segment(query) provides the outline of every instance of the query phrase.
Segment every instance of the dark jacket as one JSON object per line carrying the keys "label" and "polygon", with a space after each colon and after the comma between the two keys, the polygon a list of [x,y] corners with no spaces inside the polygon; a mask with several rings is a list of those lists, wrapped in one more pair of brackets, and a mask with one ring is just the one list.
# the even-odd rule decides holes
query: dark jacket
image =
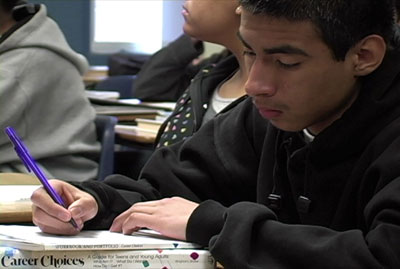
{"label": "dark jacket", "polygon": [[177,101],[190,84],[193,77],[204,67],[210,64],[218,62],[230,54],[227,50],[214,54],[195,65],[191,64],[193,60],[201,55],[204,51],[202,41],[194,45],[188,35],[183,35],[164,48],[155,53],[141,68],[134,83],[133,96],[144,101]]}
{"label": "dark jacket", "polygon": [[194,136],[174,145],[158,149],[144,168],[138,182],[118,175],[108,177],[104,182],[85,182],[81,187],[95,196],[99,204],[99,212],[95,219],[87,223],[87,228],[108,228],[115,217],[136,202],[175,196],[180,196],[200,203],[189,219],[186,234],[187,240],[208,246],[213,256],[228,269],[237,268],[400,268],[400,51],[388,53],[380,68],[364,79],[360,95],[343,116],[323,131],[310,143],[305,143],[302,132],[287,132],[277,129],[259,115],[249,98],[225,114],[221,114],[201,128]]}
{"label": "dark jacket", "polygon": [[[192,79],[191,83],[187,89],[178,100],[176,107],[173,112],[161,126],[156,139],[156,147],[171,145],[179,141],[183,140],[197,132],[202,125],[204,115],[206,112],[210,103],[212,96],[218,85],[232,74],[239,67],[236,59],[232,54],[216,64],[210,64],[205,67]],[[243,100],[239,98],[222,111],[227,111]]]}

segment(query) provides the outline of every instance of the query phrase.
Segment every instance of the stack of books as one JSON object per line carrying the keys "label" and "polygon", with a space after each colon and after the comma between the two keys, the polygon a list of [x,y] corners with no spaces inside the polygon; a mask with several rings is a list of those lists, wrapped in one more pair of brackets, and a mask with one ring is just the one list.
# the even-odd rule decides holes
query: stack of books
{"label": "stack of books", "polygon": [[46,234],[42,232],[35,226],[0,225],[0,264],[2,268],[28,268],[32,269],[41,268],[120,268],[133,269],[137,268],[146,269],[213,269],[217,265],[208,250],[194,244],[164,237],[151,230],[144,230],[128,235],[106,231],[83,231],[75,236],[61,236]]}
{"label": "stack of books", "polygon": [[123,138],[143,143],[154,143],[159,129],[163,122],[163,120],[156,119],[152,119],[136,118],[135,121],[135,125],[131,125],[117,124],[115,128],[115,132]]}
{"label": "stack of books", "polygon": [[118,122],[127,122],[129,123],[134,121],[138,118],[156,119],[157,116],[162,115],[162,111],[155,109],[143,107],[129,106],[109,106],[97,105],[93,105],[96,112],[96,114],[103,115],[115,116],[118,120]]}
{"label": "stack of books", "polygon": [[108,98],[106,93],[103,97],[101,94],[96,95],[92,94],[87,96],[95,109],[97,114],[107,115],[114,116],[118,118],[119,122],[125,123],[126,122],[130,123],[138,118],[144,118],[156,120],[161,120],[166,118],[173,110],[175,106],[175,102],[142,102],[141,100],[133,98],[134,99],[118,99]]}
{"label": "stack of books", "polygon": [[88,97],[96,111],[97,114],[114,116],[118,119],[118,123],[115,128],[115,131],[121,138],[141,143],[149,144],[154,143],[159,129],[161,125],[172,112],[174,110],[176,103],[172,102],[143,102],[138,99],[116,99],[110,98],[105,94],[90,94]]}

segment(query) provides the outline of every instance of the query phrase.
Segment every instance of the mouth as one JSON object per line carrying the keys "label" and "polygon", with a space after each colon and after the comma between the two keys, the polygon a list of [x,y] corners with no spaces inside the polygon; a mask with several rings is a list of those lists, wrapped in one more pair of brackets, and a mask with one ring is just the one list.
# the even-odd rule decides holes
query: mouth
{"label": "mouth", "polygon": [[254,104],[257,109],[261,115],[263,117],[267,119],[275,119],[282,115],[283,111],[281,110],[275,109],[271,107],[261,104],[258,103],[253,101]]}
{"label": "mouth", "polygon": [[283,112],[279,110],[270,109],[264,108],[258,108],[259,112],[262,116],[263,117],[267,119],[275,119],[279,117]]}

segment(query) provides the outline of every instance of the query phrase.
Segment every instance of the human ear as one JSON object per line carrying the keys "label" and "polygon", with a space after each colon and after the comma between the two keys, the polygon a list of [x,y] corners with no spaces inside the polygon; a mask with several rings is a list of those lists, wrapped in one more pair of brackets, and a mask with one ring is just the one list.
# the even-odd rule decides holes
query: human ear
{"label": "human ear", "polygon": [[355,76],[365,76],[371,73],[379,67],[382,62],[386,52],[386,44],[384,40],[381,36],[377,35],[369,35],[357,43],[355,47],[353,48],[354,52],[354,72]]}
{"label": "human ear", "polygon": [[235,13],[238,15],[241,15],[242,8],[243,7],[239,6],[235,9]]}

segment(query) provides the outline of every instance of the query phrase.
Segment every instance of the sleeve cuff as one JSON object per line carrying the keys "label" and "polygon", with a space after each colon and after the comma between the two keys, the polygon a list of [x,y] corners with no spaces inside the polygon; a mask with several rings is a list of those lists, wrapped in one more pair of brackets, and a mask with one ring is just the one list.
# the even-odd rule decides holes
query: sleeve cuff
{"label": "sleeve cuff", "polygon": [[194,211],[190,217],[187,226],[186,233],[186,237],[188,241],[199,244],[203,246],[208,246],[210,239],[215,235],[219,234],[223,227],[224,223],[224,216],[227,209],[216,201],[208,200],[201,203]]}

